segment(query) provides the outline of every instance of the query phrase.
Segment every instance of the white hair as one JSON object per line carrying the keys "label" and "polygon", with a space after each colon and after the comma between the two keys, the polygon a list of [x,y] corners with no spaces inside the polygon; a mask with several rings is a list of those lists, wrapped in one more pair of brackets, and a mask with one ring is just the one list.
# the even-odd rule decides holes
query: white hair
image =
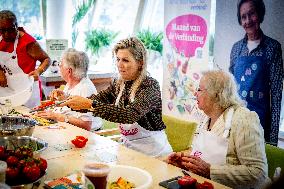
{"label": "white hair", "polygon": [[81,78],[87,77],[87,73],[89,66],[89,59],[86,53],[81,51],[77,51],[77,50],[73,48],[70,48],[62,54],[62,60],[64,60],[64,65],[62,65],[66,68],[71,68],[73,71],[73,76],[78,79],[83,79]]}
{"label": "white hair", "polygon": [[211,98],[221,107],[226,109],[227,108],[233,105],[240,105],[240,106],[244,105],[244,103],[240,98],[237,92],[237,89],[235,80],[233,76],[233,75],[228,72],[223,71],[219,70],[214,70],[210,71],[207,71],[203,72],[203,76],[205,87],[206,90]]}

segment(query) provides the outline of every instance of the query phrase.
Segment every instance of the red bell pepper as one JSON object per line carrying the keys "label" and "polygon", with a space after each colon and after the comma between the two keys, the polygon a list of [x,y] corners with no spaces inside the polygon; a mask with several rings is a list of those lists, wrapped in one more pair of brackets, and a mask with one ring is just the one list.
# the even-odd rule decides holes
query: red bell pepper
{"label": "red bell pepper", "polygon": [[83,148],[86,144],[88,140],[89,139],[82,136],[76,136],[76,138],[70,141],[75,145],[75,147],[79,148]]}

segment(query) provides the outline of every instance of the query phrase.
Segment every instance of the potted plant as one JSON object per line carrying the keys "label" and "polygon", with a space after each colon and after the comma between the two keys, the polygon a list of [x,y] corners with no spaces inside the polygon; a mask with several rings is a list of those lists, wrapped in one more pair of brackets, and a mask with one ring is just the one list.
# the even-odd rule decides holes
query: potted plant
{"label": "potted plant", "polygon": [[163,33],[161,32],[151,32],[150,29],[145,29],[147,30],[142,30],[137,33],[137,37],[142,41],[146,48],[146,49],[156,51],[162,54],[163,46],[162,41],[163,37]]}
{"label": "potted plant", "polygon": [[114,32],[109,30],[103,29],[96,29],[86,32],[85,31],[86,39],[85,37],[86,46],[86,50],[91,52],[91,54],[98,58],[101,56],[102,52],[105,48],[110,46],[110,45],[118,34],[118,32]]}
{"label": "potted plant", "polygon": [[[163,39],[163,33],[161,32],[153,32],[149,30],[151,29],[145,29],[147,30],[142,30],[138,32],[136,36],[142,41],[144,45],[147,50],[147,57],[149,65],[150,66],[154,66],[153,69],[159,69],[160,65],[159,60],[161,60],[161,58],[163,47],[162,41]],[[156,62],[158,63],[155,63]]]}

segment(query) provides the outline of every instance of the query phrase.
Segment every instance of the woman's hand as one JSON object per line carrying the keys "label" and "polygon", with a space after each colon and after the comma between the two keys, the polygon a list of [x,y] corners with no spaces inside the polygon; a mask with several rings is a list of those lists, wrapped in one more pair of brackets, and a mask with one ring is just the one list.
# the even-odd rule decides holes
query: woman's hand
{"label": "woman's hand", "polygon": [[182,162],[181,163],[182,159],[183,155],[184,157],[184,153],[182,152],[175,152],[171,154],[170,154],[167,159],[166,162],[175,166],[182,168],[183,168],[185,167],[181,164]]}
{"label": "woman's hand", "polygon": [[67,106],[74,110],[78,110],[89,109],[92,107],[93,100],[79,96],[71,96],[73,97],[69,97],[65,103],[60,104],[61,107],[66,106]]}
{"label": "woman's hand", "polygon": [[34,81],[37,81],[39,79],[39,75],[42,73],[37,69],[33,71],[28,74],[28,76],[33,76],[34,77]]}
{"label": "woman's hand", "polygon": [[191,171],[196,174],[197,174],[206,178],[210,178],[210,167],[211,165],[203,160],[201,158],[190,155],[186,155],[188,156],[184,156],[180,159],[182,159],[181,164],[187,169]]}
{"label": "woman's hand", "polygon": [[3,70],[0,69],[0,87],[8,87],[7,83],[7,79]]}
{"label": "woman's hand", "polygon": [[49,96],[50,100],[58,100],[62,101],[62,100],[66,99],[66,97],[63,91],[59,89],[56,89],[52,91]]}
{"label": "woman's hand", "polygon": [[35,115],[42,118],[55,120],[60,122],[64,122],[65,121],[65,117],[64,115],[59,113],[55,113],[51,111],[40,111],[36,113],[35,114]]}

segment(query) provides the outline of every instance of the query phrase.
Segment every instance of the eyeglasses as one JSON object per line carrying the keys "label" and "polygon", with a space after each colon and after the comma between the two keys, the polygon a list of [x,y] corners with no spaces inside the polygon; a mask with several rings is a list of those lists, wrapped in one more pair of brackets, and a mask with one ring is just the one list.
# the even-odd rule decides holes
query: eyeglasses
{"label": "eyeglasses", "polygon": [[15,27],[7,28],[0,28],[0,33],[2,34],[6,32],[9,33],[15,32],[16,31],[16,27],[14,26]]}
{"label": "eyeglasses", "polygon": [[200,87],[198,87],[196,91],[198,92],[202,92],[203,91],[207,89],[200,89]]}

